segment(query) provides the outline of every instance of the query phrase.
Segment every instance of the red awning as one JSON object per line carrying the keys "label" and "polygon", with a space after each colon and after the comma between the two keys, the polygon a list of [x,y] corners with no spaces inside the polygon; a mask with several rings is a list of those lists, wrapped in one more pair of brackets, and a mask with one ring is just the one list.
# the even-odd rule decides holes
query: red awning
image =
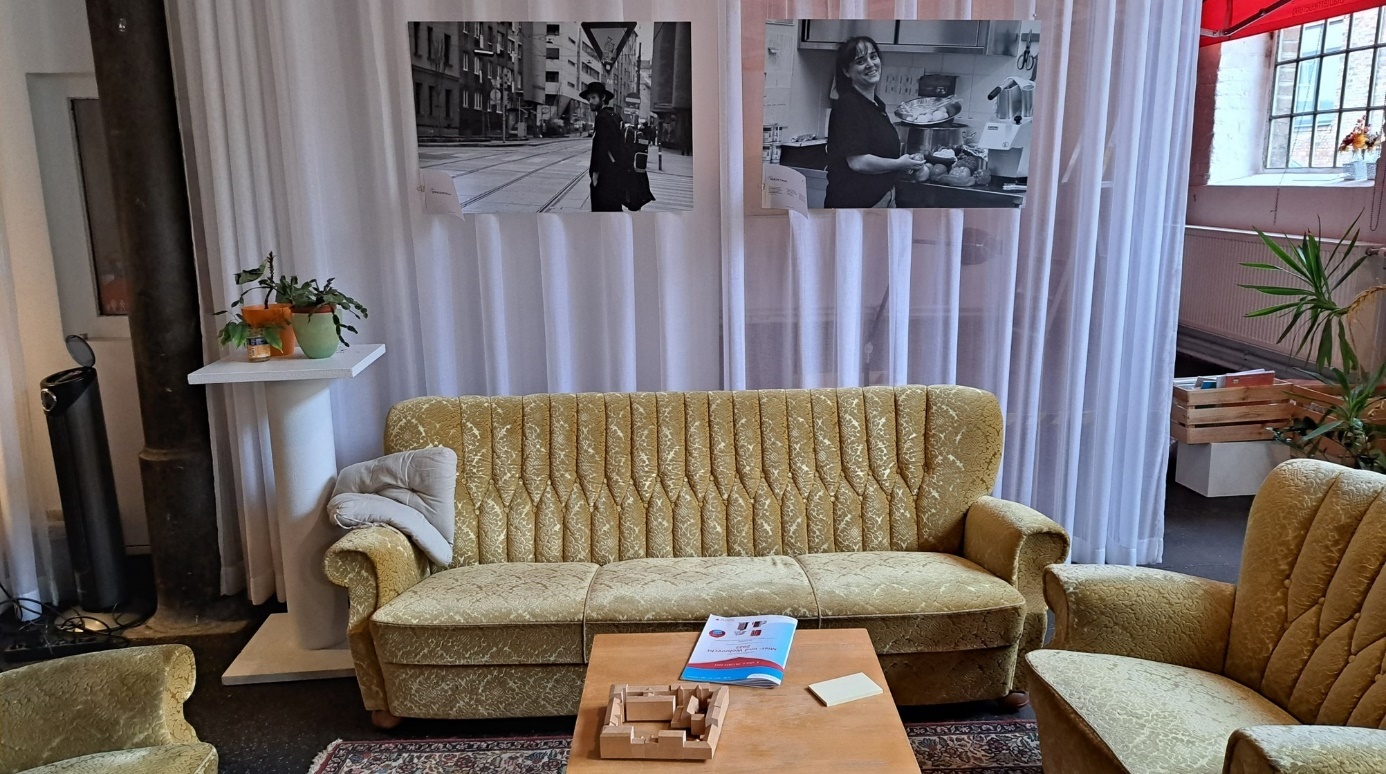
{"label": "red awning", "polygon": [[1383,5],[1383,0],[1204,0],[1202,7],[1202,30],[1201,45],[1207,45],[1321,20]]}

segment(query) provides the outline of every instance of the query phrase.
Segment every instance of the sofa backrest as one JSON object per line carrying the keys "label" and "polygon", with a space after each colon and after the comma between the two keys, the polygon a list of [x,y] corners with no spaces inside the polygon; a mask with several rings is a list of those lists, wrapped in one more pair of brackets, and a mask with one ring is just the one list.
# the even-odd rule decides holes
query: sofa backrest
{"label": "sofa backrest", "polygon": [[507,397],[417,398],[395,405],[387,420],[385,452],[445,444],[459,456],[453,566],[508,561],[579,561],[601,563],[645,557],[760,555],[872,550],[960,551],[965,509],[993,488],[1000,461],[1003,422],[995,396],[977,389],[954,386],[907,386],[779,391],[553,394]]}
{"label": "sofa backrest", "polygon": [[1314,460],[1292,460],[1277,467],[1260,488],[1250,511],[1224,674],[1258,691],[1306,724],[1383,727],[1386,701],[1386,591],[1386,476]]}

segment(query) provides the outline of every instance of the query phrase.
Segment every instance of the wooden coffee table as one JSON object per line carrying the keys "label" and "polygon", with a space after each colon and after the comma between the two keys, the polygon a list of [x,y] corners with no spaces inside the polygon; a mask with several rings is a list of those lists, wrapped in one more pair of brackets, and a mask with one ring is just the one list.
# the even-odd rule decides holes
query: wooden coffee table
{"label": "wooden coffee table", "polygon": [[[598,738],[611,684],[616,683],[641,684],[676,684],[697,638],[697,633],[601,634],[594,639],[567,769],[570,774],[609,772],[755,772],[761,774],[772,771],[918,773],[919,768],[868,635],[865,629],[800,630],[794,636],[783,685],[770,689],[733,686],[726,724],[712,761],[603,760],[598,753]],[[862,671],[884,689],[881,695],[826,708],[806,688],[810,684]]]}

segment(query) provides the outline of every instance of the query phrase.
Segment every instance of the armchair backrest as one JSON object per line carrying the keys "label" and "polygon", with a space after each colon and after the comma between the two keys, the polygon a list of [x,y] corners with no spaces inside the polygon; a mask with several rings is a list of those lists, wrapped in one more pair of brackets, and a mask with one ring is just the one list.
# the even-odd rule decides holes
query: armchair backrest
{"label": "armchair backrest", "polygon": [[1386,572],[1386,476],[1314,460],[1292,460],[1276,468],[1259,490],[1250,512],[1224,673],[1269,698],[1304,723],[1382,727],[1386,709]]}
{"label": "armchair backrest", "polygon": [[646,557],[789,554],[870,550],[961,551],[963,515],[976,498],[991,492],[998,471],[1002,441],[1002,419],[995,396],[980,390],[955,386],[906,386],[780,391],[552,394],[511,397],[418,398],[395,405],[387,420],[385,452],[441,445],[452,447],[459,456],[453,565],[510,561],[612,561]]}

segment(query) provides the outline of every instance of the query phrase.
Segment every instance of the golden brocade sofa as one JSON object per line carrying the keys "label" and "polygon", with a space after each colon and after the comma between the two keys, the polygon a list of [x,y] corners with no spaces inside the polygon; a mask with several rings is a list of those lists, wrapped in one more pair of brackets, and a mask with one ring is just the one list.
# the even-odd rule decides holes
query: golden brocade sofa
{"label": "golden brocade sofa", "polygon": [[698,630],[708,615],[793,615],[806,627],[864,627],[869,631],[896,700],[905,705],[1006,697],[1016,686],[1016,658],[1039,645],[1047,621],[1041,585],[1043,567],[1066,559],[1069,539],[1061,527],[1029,507],[991,497],[1002,450],[1002,417],[994,395],[957,385],[808,390],[417,398],[395,405],[387,419],[385,453],[443,445],[457,452],[456,521],[451,565],[434,567],[402,533],[384,524],[350,531],[330,549],[324,561],[328,578],[350,590],[349,639],[363,701],[381,725],[400,717],[467,718],[575,714],[592,641],[597,633]]}
{"label": "golden brocade sofa", "polygon": [[1026,656],[1045,769],[1050,774],[1218,774],[1379,774],[1386,771],[1386,562],[1386,476],[1313,460],[1294,460],[1280,465],[1261,486],[1249,515],[1239,581],[1236,585],[1146,568],[1055,566],[1046,572],[1046,595],[1055,612],[1055,638],[1048,647]]}

